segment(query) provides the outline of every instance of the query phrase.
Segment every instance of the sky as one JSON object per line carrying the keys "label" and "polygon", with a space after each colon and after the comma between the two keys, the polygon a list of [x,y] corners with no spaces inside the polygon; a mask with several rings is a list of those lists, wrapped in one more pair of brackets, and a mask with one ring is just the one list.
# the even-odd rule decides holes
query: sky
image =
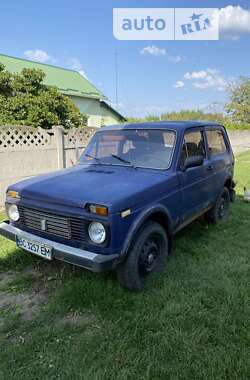
{"label": "sky", "polygon": [[[2,1],[1,8],[1,37],[0,53],[29,59],[74,69],[79,71],[107,96],[111,103],[118,108],[121,113],[127,116],[142,116],[183,109],[221,110],[228,97],[228,84],[236,81],[240,76],[250,76],[250,1],[179,0],[173,1],[151,0],[98,0],[85,1],[81,0],[44,0],[40,2],[27,0],[19,1]],[[207,7],[222,8],[224,22],[219,41],[123,41],[115,39],[113,35],[113,8],[131,8],[136,8],[184,8],[203,8]],[[117,52],[118,82],[118,105],[116,101],[115,51]]]}

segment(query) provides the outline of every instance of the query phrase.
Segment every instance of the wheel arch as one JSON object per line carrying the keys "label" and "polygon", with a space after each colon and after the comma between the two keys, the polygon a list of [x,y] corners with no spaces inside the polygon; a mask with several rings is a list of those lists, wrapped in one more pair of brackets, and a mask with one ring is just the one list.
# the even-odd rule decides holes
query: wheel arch
{"label": "wheel arch", "polygon": [[224,183],[224,188],[225,186],[228,190],[230,195],[230,201],[233,202],[235,201],[235,187],[236,185],[232,177],[228,177]]}
{"label": "wheel arch", "polygon": [[172,226],[171,217],[169,212],[166,207],[161,205],[157,205],[149,208],[141,213],[139,215],[132,225],[128,233],[127,237],[123,246],[122,253],[121,257],[124,258],[127,254],[130,248],[134,242],[138,232],[145,223],[149,221],[153,221],[159,223],[163,227],[167,234],[169,242],[169,250],[171,253],[172,243]]}
{"label": "wheel arch", "polygon": [[230,177],[228,177],[224,183],[224,187],[227,187],[229,191],[234,187],[234,183],[232,178]]}

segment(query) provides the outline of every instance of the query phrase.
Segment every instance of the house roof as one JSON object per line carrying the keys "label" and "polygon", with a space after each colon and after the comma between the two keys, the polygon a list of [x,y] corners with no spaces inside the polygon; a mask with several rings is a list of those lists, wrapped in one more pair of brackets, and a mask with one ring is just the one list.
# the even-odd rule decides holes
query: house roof
{"label": "house roof", "polygon": [[11,72],[21,72],[25,68],[36,69],[40,69],[44,71],[46,75],[44,83],[49,86],[54,86],[58,88],[63,94],[73,96],[101,99],[106,99],[106,97],[91,83],[77,71],[42,63],[32,61],[20,58],[13,57],[6,55],[0,54],[0,62],[5,65],[6,69]]}

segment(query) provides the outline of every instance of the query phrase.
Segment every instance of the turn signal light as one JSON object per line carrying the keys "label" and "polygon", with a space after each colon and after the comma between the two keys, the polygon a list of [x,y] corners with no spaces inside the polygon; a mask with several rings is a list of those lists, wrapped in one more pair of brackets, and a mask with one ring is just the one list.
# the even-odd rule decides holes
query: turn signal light
{"label": "turn signal light", "polygon": [[7,197],[13,198],[20,199],[19,193],[15,191],[11,190],[8,190],[6,194]]}
{"label": "turn signal light", "polygon": [[88,207],[90,212],[95,214],[103,216],[107,216],[108,214],[108,208],[104,206],[98,205],[89,205],[89,207]]}

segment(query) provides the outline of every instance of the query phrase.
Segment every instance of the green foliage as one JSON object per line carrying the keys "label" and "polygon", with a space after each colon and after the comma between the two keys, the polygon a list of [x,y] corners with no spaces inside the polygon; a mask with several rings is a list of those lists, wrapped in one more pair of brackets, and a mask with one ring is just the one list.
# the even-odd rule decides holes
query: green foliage
{"label": "green foliage", "polygon": [[178,112],[173,111],[175,112],[164,113],[159,116],[155,115],[149,115],[147,116],[143,119],[130,118],[129,120],[134,121],[138,121],[142,120],[149,121],[170,120],[208,120],[216,121],[222,123],[225,121],[225,117],[222,114],[218,113],[206,113],[202,111],[198,110],[199,111],[193,110],[182,110]]}
{"label": "green foliage", "polygon": [[12,93],[11,78],[11,74],[8,72],[4,70],[4,65],[0,63],[0,94],[6,96],[10,96]]}
{"label": "green foliage", "polygon": [[179,112],[175,112],[167,113],[162,115],[162,118],[168,120],[203,120],[214,121],[222,123],[224,119],[222,114],[218,113],[206,113],[202,111],[198,110],[199,111],[191,110],[183,110]]}
{"label": "green foliage", "polygon": [[224,124],[223,125],[227,128],[225,129],[236,130],[249,130],[250,128],[250,124],[246,123],[233,122],[232,120],[225,120]]}
{"label": "green foliage", "polygon": [[226,108],[232,117],[232,120],[237,123],[245,123],[250,124],[250,78],[242,78],[239,84],[231,87],[230,92],[231,97],[230,102],[227,106]]}
{"label": "green foliage", "polygon": [[[238,104],[235,100],[227,105],[226,109],[229,113],[227,116],[222,113],[207,113],[203,111],[199,110],[182,110],[178,112],[174,112],[164,113],[159,116],[155,115],[149,115],[144,118],[128,118],[129,123],[130,122],[157,121],[162,120],[199,120],[214,121],[218,123],[222,124],[228,129],[250,129],[250,79],[249,79],[241,85],[231,98],[234,99],[238,96],[239,102]],[[239,95],[242,91],[242,96]]]}
{"label": "green foliage", "polygon": [[17,73],[13,74],[5,70],[4,66],[0,62],[0,124],[10,124],[29,125],[49,129],[54,125],[61,125],[66,128],[75,127],[80,127],[86,125],[87,121],[87,116],[81,113],[72,100],[60,93],[57,88],[45,86],[43,82],[45,75],[42,70],[30,69],[23,69],[21,73]]}

